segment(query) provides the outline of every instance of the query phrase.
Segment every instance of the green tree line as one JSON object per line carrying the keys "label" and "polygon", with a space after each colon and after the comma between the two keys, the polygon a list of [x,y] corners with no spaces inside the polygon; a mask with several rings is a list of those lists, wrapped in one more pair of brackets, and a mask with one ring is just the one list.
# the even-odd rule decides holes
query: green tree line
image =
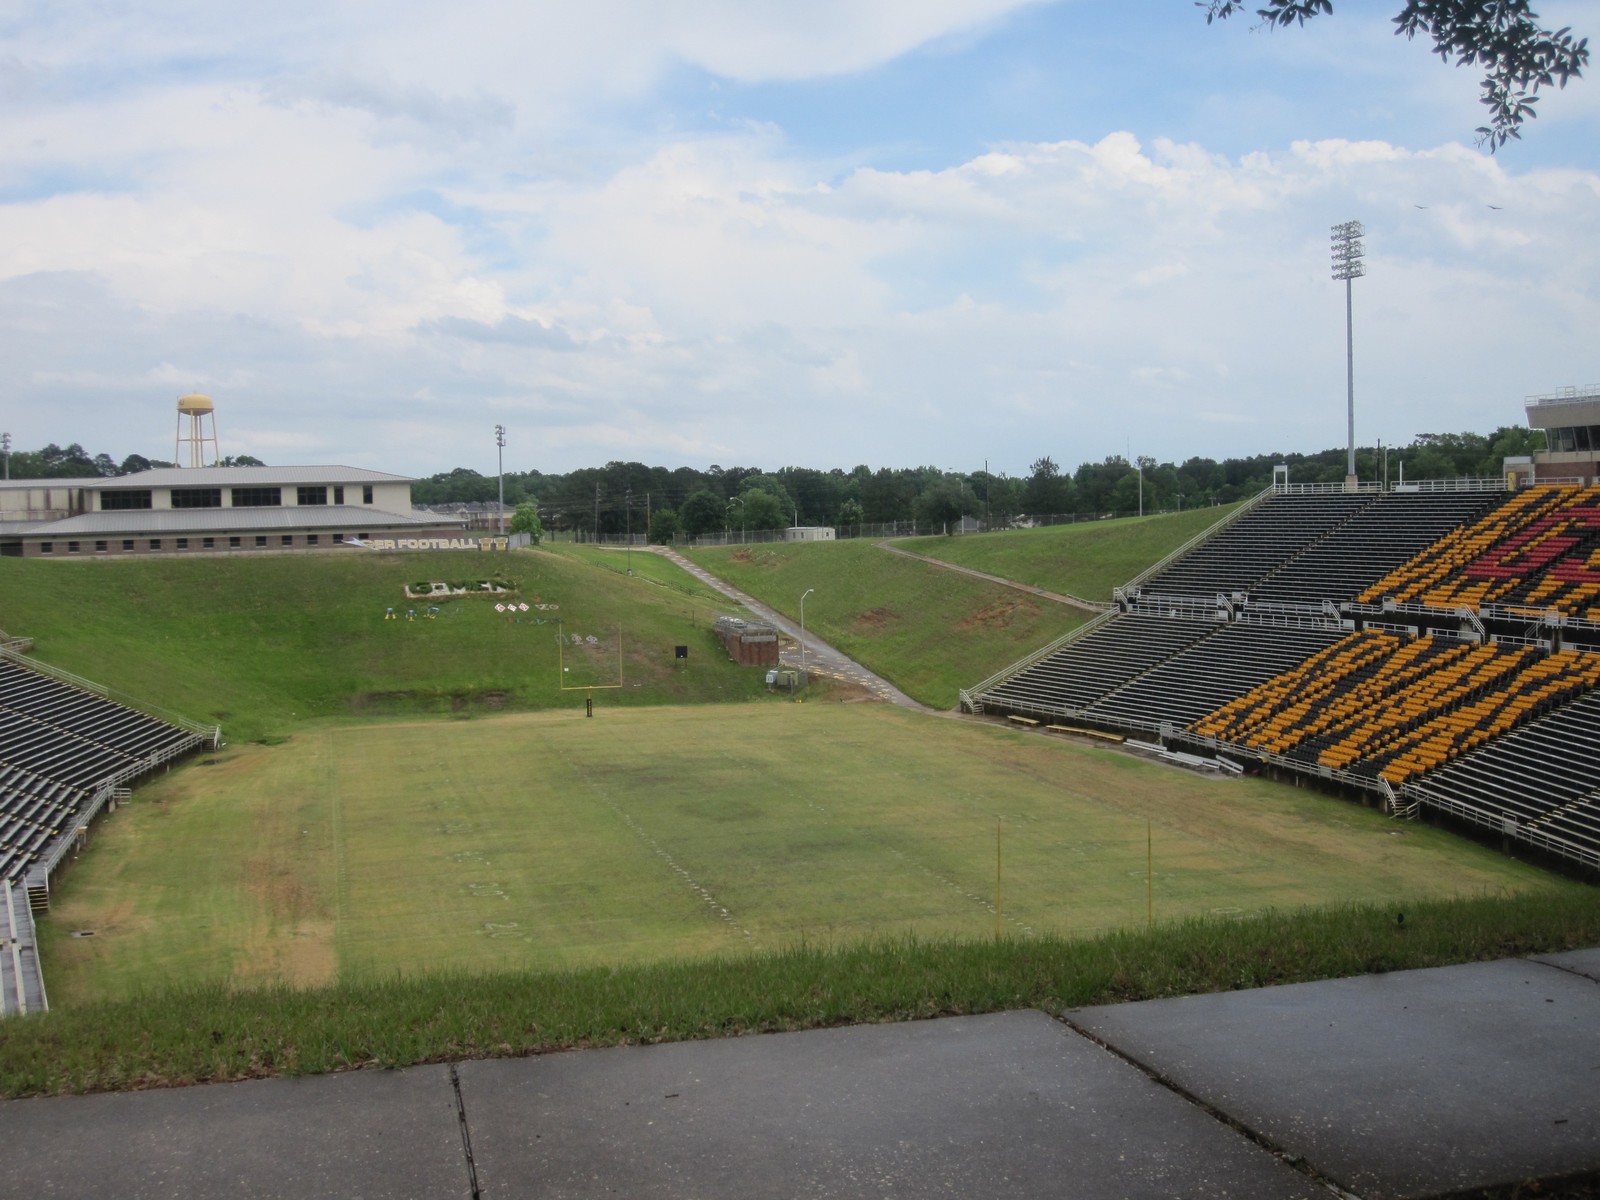
{"label": "green tree line", "polygon": [[[671,468],[619,461],[568,472],[508,471],[503,478],[507,506],[533,505],[545,531],[589,537],[649,533],[653,540],[725,530],[764,531],[796,524],[846,527],[914,522],[921,528],[952,527],[966,516],[998,529],[1024,518],[1171,510],[1233,502],[1270,486],[1274,465],[1287,464],[1294,483],[1340,482],[1345,476],[1346,450],[1340,447],[1311,454],[1272,453],[1218,460],[1197,456],[1178,463],[1115,455],[1065,471],[1047,454],[1031,463],[1027,474],[947,471],[936,467],[821,469],[789,466],[770,471],[757,467]],[[1358,471],[1365,480],[1399,476],[1416,479],[1500,475],[1504,458],[1544,449],[1543,433],[1525,428],[1501,427],[1490,434],[1462,433],[1423,434],[1404,447],[1358,449]],[[119,463],[106,454],[90,455],[78,444],[11,454],[12,479],[113,476],[171,464],[130,454]],[[495,501],[500,493],[498,477],[460,466],[413,482],[413,502],[420,505]],[[249,455],[224,460],[226,465],[263,465]]]}

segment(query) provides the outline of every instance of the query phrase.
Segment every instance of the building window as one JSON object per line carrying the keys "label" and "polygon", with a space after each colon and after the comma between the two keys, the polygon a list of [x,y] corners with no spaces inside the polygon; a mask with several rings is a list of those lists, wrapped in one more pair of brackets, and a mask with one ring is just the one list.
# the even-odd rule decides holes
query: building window
{"label": "building window", "polygon": [[373,486],[369,484],[363,486],[363,498],[362,502],[365,504],[373,504]]}
{"label": "building window", "polygon": [[96,540],[95,545],[95,549],[96,553],[106,553],[108,549],[108,542],[105,540]]}
{"label": "building window", "polygon": [[293,545],[293,535],[282,535],[280,539],[280,545],[284,547],[289,547]]}
{"label": "building window", "polygon": [[150,539],[148,545],[149,550],[154,551],[159,551],[162,547],[161,539]]}
{"label": "building window", "polygon": [[368,532],[362,532],[357,534],[357,539],[363,541],[369,540],[370,536]]}
{"label": "building window", "polygon": [[41,542],[39,548],[41,554],[49,554],[53,553],[53,542],[45,541],[47,542]]}
{"label": "building window", "polygon": [[237,535],[233,535],[229,537],[229,549],[236,549],[241,547],[241,538]]}
{"label": "building window", "polygon": [[337,505],[344,505],[344,487],[341,485],[333,487],[333,503]]}
{"label": "building window", "polygon": [[264,535],[256,535],[254,539],[254,543],[257,548],[265,548],[267,544],[267,537]]}
{"label": "building window", "polygon": [[344,534],[340,533],[333,533],[330,537],[330,541],[335,544],[341,544],[345,539]]}
{"label": "building window", "polygon": [[297,490],[297,504],[305,506],[327,505],[327,486],[298,486]]}
{"label": "building window", "polygon": [[276,487],[240,487],[232,489],[232,507],[264,507],[281,505],[281,489]]}
{"label": "building window", "polygon": [[185,537],[176,538],[176,548],[179,550],[186,550],[188,547],[189,539]]}
{"label": "building window", "polygon": [[152,493],[150,489],[105,489],[100,492],[100,507],[103,511],[140,509],[147,510],[152,508]]}
{"label": "building window", "polygon": [[221,508],[221,488],[173,488],[171,492],[171,507],[176,509],[181,508]]}
{"label": "building window", "polygon": [[68,553],[76,553],[80,552],[80,542],[74,540],[68,542]]}
{"label": "building window", "polygon": [[317,545],[319,542],[319,535],[313,534],[309,534],[306,538],[306,545]]}
{"label": "building window", "polygon": [[121,544],[122,551],[134,551],[134,541],[131,539],[124,539]]}
{"label": "building window", "polygon": [[214,549],[215,545],[215,541],[213,537],[204,537],[202,540],[202,548],[207,550]]}

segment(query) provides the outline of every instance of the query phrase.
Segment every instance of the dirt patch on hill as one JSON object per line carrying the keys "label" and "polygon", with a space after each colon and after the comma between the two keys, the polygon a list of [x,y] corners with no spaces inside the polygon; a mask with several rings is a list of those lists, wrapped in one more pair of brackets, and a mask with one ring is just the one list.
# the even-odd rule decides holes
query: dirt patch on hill
{"label": "dirt patch on hill", "polygon": [[854,624],[858,629],[867,630],[880,630],[900,620],[898,613],[893,610],[885,608],[878,608],[859,614],[855,619]]}
{"label": "dirt patch on hill", "polygon": [[977,628],[1004,628],[1009,626],[1018,614],[1032,616],[1040,611],[1039,604],[1024,596],[1007,596],[996,600],[973,613],[958,623],[956,628],[962,630]]}

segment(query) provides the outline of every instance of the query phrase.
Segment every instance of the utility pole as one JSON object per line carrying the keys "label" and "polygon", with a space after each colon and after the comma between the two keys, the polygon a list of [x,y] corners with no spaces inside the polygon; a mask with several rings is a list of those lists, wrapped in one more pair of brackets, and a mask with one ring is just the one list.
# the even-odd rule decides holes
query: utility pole
{"label": "utility pole", "polygon": [[597,480],[595,491],[594,514],[594,542],[598,545],[600,540],[599,529],[599,512],[601,488],[600,484]]}
{"label": "utility pole", "polygon": [[1347,400],[1348,452],[1346,488],[1353,490],[1357,483],[1355,452],[1353,384],[1353,330],[1352,281],[1365,275],[1363,243],[1364,227],[1360,221],[1348,221],[1333,226],[1330,240],[1332,245],[1332,280],[1346,282],[1347,350]]}

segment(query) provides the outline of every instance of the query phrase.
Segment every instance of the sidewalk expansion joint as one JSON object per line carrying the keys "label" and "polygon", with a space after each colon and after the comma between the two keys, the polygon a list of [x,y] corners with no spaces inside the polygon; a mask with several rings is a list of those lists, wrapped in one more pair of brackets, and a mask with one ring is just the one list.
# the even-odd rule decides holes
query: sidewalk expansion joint
{"label": "sidewalk expansion joint", "polygon": [[470,1190],[471,1200],[481,1200],[481,1194],[471,1142],[469,1125],[461,1090],[458,1071],[456,1063],[450,1063],[449,1068],[449,1076],[455,1102]]}
{"label": "sidewalk expansion joint", "polygon": [[1093,1032],[1078,1025],[1066,1013],[1057,1013],[1055,1019],[1072,1031],[1134,1068],[1151,1080],[1267,1152],[1282,1163],[1342,1200],[1364,1200],[1359,1194],[1352,1192],[1320,1173],[1301,1156],[1292,1153],[1265,1135],[1189,1091],[1150,1066],[1113,1045]]}

